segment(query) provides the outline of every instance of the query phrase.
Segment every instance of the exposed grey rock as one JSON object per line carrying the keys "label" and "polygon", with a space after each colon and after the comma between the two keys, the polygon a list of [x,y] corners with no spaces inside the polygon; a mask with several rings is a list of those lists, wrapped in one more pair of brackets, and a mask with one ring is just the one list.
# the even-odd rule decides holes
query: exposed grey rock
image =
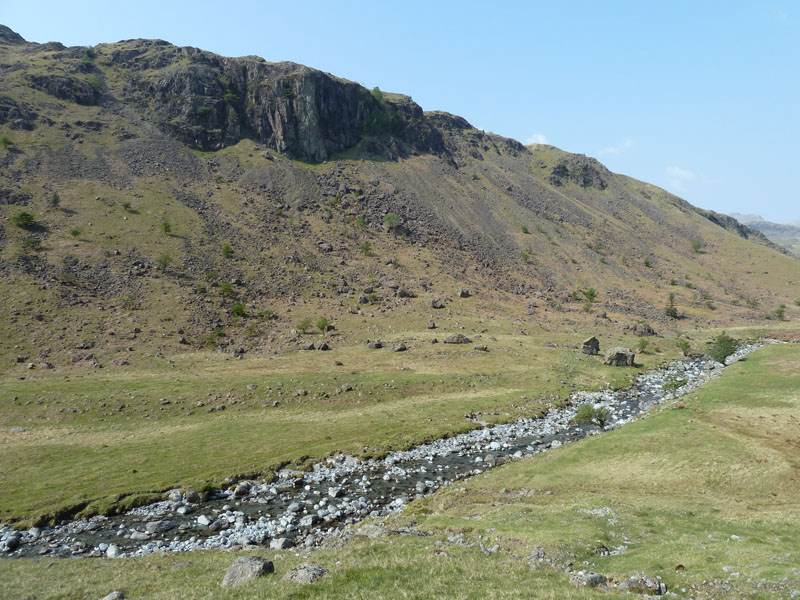
{"label": "exposed grey rock", "polygon": [[662,595],[667,592],[667,588],[665,584],[654,578],[648,576],[642,573],[637,573],[619,584],[618,589],[633,593],[645,595]]}
{"label": "exposed grey rock", "polygon": [[124,597],[125,598],[123,593],[119,591],[113,591],[107,595],[102,598],[101,600],[124,600]]}
{"label": "exposed grey rock", "polygon": [[598,573],[582,571],[580,571],[573,574],[570,578],[570,583],[578,587],[594,588],[605,587],[607,586],[607,578],[603,575]]}
{"label": "exposed grey rock", "polygon": [[290,539],[286,538],[275,538],[270,541],[270,548],[277,550],[287,549],[293,547],[294,543]]}
{"label": "exposed grey rock", "polygon": [[162,520],[158,521],[154,521],[146,523],[146,531],[151,534],[158,533],[171,530],[175,527],[170,521],[166,520]]}
{"label": "exposed grey rock", "polygon": [[428,306],[435,309],[440,309],[444,308],[444,304],[441,300],[437,298],[433,298],[433,299],[428,300]]}
{"label": "exposed grey rock", "polygon": [[479,351],[488,352],[488,346],[484,344],[478,344],[474,346],[473,347],[474,350]]}
{"label": "exposed grey rock", "polygon": [[462,288],[458,288],[456,291],[456,296],[460,298],[467,298],[471,296],[471,294],[468,289]]}
{"label": "exposed grey rock", "polygon": [[42,362],[38,363],[37,368],[41,369],[46,370],[54,369],[54,365],[52,363],[48,362]]}
{"label": "exposed grey rock", "polygon": [[304,563],[296,568],[289,571],[282,577],[281,581],[302,584],[308,584],[316,582],[324,576],[327,572],[327,570],[319,566],[312,563]]}
{"label": "exposed grey rock", "polygon": [[433,322],[432,320],[427,322],[426,327],[428,329],[436,329],[436,325],[434,321]]}
{"label": "exposed grey rock", "polygon": [[447,344],[467,344],[472,342],[472,340],[460,333],[456,333],[449,336],[442,341]]}
{"label": "exposed grey rock", "polygon": [[615,347],[610,349],[605,353],[603,361],[605,365],[618,366],[634,366],[635,354],[630,349],[622,347]]}
{"label": "exposed grey rock", "polygon": [[118,557],[121,553],[121,549],[115,544],[110,544],[106,551],[106,556],[110,558],[114,558]]}
{"label": "exposed grey rock", "polygon": [[399,287],[396,293],[399,298],[416,298],[416,294],[409,290],[401,287],[400,289]]}
{"label": "exposed grey rock", "polygon": [[234,587],[242,584],[267,574],[274,572],[274,566],[272,562],[263,558],[251,556],[238,557],[229,568],[222,582],[222,587]]}
{"label": "exposed grey rock", "polygon": [[640,337],[654,336],[656,333],[650,325],[642,321],[636,323],[633,329],[633,334]]}
{"label": "exposed grey rock", "polygon": [[599,354],[599,350],[600,346],[599,341],[595,336],[593,336],[583,341],[582,346],[582,353],[589,355],[595,355]]}
{"label": "exposed grey rock", "polygon": [[200,494],[195,490],[190,488],[186,492],[184,496],[184,501],[191,503],[198,503],[202,501]]}
{"label": "exposed grey rock", "polygon": [[322,351],[326,351],[330,349],[327,343],[323,341],[320,341],[315,344],[315,349],[318,350]]}
{"label": "exposed grey rock", "polygon": [[384,346],[383,345],[381,341],[375,340],[377,341],[374,341],[368,342],[367,347],[371,349],[380,349]]}
{"label": "exposed grey rock", "polygon": [[401,343],[392,347],[392,351],[395,352],[403,352],[407,350],[407,348],[405,344]]}

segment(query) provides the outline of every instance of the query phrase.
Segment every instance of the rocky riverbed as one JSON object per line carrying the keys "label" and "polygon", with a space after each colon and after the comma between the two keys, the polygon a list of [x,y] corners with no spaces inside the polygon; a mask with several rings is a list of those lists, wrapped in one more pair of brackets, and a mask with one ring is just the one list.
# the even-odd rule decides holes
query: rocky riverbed
{"label": "rocky riverbed", "polygon": [[[572,393],[568,407],[552,409],[543,417],[483,428],[402,451],[393,452],[379,460],[362,460],[342,455],[317,464],[306,472],[284,469],[270,482],[240,481],[207,497],[194,491],[171,490],[164,501],[134,509],[125,515],[74,520],[47,527],[18,531],[0,525],[0,551],[6,556],[139,556],[157,552],[182,552],[201,549],[229,549],[237,546],[266,545],[278,549],[300,546],[314,548],[342,535],[344,527],[370,517],[378,517],[401,511],[407,503],[458,480],[473,476],[511,460],[519,460],[605,430],[621,427],[655,406],[684,395],[721,374],[723,365],[707,358],[675,362],[639,376],[635,384],[627,389]],[[604,425],[572,422],[579,407],[587,402],[608,412]],[[741,345],[727,360],[728,365],[764,344]]]}

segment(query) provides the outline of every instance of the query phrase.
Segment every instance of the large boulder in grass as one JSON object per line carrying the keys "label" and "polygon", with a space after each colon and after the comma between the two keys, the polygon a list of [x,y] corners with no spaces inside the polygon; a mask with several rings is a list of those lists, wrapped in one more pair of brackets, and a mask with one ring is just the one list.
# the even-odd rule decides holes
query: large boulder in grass
{"label": "large boulder in grass", "polygon": [[449,336],[444,339],[444,343],[449,344],[466,344],[471,343],[472,340],[460,333],[456,333]]}
{"label": "large boulder in grass", "polygon": [[615,347],[610,349],[605,353],[603,361],[604,365],[617,366],[634,366],[635,353],[628,348],[620,347]]}
{"label": "large boulder in grass", "polygon": [[637,573],[620,583],[617,587],[617,589],[626,591],[632,593],[643,595],[664,595],[667,591],[667,586],[659,580],[641,573]]}
{"label": "large boulder in grass", "polygon": [[296,568],[289,571],[282,577],[281,581],[302,584],[308,584],[316,582],[324,576],[327,572],[327,570],[319,566],[312,563],[304,563]]}
{"label": "large boulder in grass", "polygon": [[222,582],[222,587],[234,587],[242,584],[267,574],[274,572],[274,566],[272,562],[263,558],[250,556],[238,557],[229,568]]}
{"label": "large boulder in grass", "polygon": [[582,346],[582,353],[589,355],[595,355],[599,354],[600,345],[598,339],[594,336],[593,336],[583,341]]}
{"label": "large boulder in grass", "polygon": [[644,322],[637,322],[633,329],[633,334],[640,337],[644,337],[653,336],[657,334],[652,327],[648,324]]}
{"label": "large boulder in grass", "polygon": [[607,587],[607,578],[603,575],[598,573],[585,571],[579,571],[572,574],[570,578],[570,583],[578,587],[589,588],[603,588]]}

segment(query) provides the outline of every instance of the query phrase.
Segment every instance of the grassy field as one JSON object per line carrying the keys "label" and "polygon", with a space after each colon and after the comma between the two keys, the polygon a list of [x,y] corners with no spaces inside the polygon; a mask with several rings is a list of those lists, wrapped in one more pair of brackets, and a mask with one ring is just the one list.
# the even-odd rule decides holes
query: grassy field
{"label": "grassy field", "polygon": [[[387,528],[415,527],[429,536],[393,535],[372,540],[358,534],[338,549],[317,551],[309,556],[287,552],[254,551],[275,561],[277,573],[234,590],[222,590],[218,585],[235,554],[209,552],[119,560],[20,560],[0,562],[6,598],[97,598],[117,588],[130,597],[167,598],[493,598],[624,598],[625,593],[580,590],[570,585],[563,566],[598,571],[618,581],[638,571],[660,577],[683,598],[784,598],[800,586],[800,531],[798,436],[800,413],[800,346],[776,345],[765,348],[730,368],[723,376],[688,397],[622,429],[505,466],[411,504],[403,514],[385,521]],[[308,559],[329,569],[329,575],[317,585],[302,587],[278,582],[282,573]],[[530,568],[529,556],[539,548],[557,567]],[[618,555],[602,556],[604,550],[622,550]],[[460,533],[463,545],[447,539]]]}
{"label": "grassy field", "polygon": [[464,416],[473,412],[483,422],[502,422],[536,414],[574,389],[622,384],[641,369],[675,356],[675,348],[639,356],[640,369],[616,369],[602,366],[600,357],[587,357],[575,349],[546,347],[545,339],[568,343],[571,336],[492,336],[490,352],[474,351],[470,345],[429,344],[436,332],[397,333],[401,339],[416,339],[405,353],[369,349],[364,345],[339,347],[329,352],[303,352],[238,360],[210,351],[168,358],[169,367],[126,370],[113,368],[67,375],[37,371],[22,381],[11,377],[0,380],[3,402],[0,406],[0,518],[30,521],[67,512],[90,514],[128,506],[172,487],[217,484],[230,475],[267,475],[284,464],[306,465],[338,451],[369,457],[478,426]]}

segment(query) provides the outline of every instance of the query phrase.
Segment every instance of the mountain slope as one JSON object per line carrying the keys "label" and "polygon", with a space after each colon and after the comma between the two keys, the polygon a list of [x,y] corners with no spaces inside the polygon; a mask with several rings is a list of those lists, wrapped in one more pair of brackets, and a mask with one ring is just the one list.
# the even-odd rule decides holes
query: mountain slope
{"label": "mountain slope", "polygon": [[[353,342],[365,338],[364,315],[374,314],[373,332],[430,318],[429,299],[449,299],[457,287],[468,288],[484,300],[482,312],[514,322],[591,324],[600,310],[621,327],[643,318],[672,327],[662,314],[669,293],[675,293],[681,313],[697,324],[716,325],[760,318],[765,311],[800,297],[796,259],[781,254],[766,238],[726,217],[700,210],[657,187],[612,173],[595,160],[547,146],[530,146],[475,129],[462,118],[440,112],[425,112],[407,96],[379,92],[294,63],[270,63],[255,57],[227,58],[154,40],[131,40],[89,48],[27,43],[6,27],[0,31],[0,214],[0,286],[8,308],[0,320],[6,358],[40,356],[63,364],[74,358],[76,344],[105,348],[116,365],[127,361],[126,347],[135,346],[136,358],[206,346],[268,353],[298,348],[296,326],[301,317],[327,314]],[[578,290],[595,289],[599,300],[585,314]],[[37,224],[25,230],[13,223],[19,211],[32,213]]]}
{"label": "mountain slope", "polygon": [[765,220],[758,215],[745,215],[732,212],[731,216],[751,228],[759,231],[772,241],[787,249],[797,256],[800,256],[800,224],[796,223],[774,223]]}

